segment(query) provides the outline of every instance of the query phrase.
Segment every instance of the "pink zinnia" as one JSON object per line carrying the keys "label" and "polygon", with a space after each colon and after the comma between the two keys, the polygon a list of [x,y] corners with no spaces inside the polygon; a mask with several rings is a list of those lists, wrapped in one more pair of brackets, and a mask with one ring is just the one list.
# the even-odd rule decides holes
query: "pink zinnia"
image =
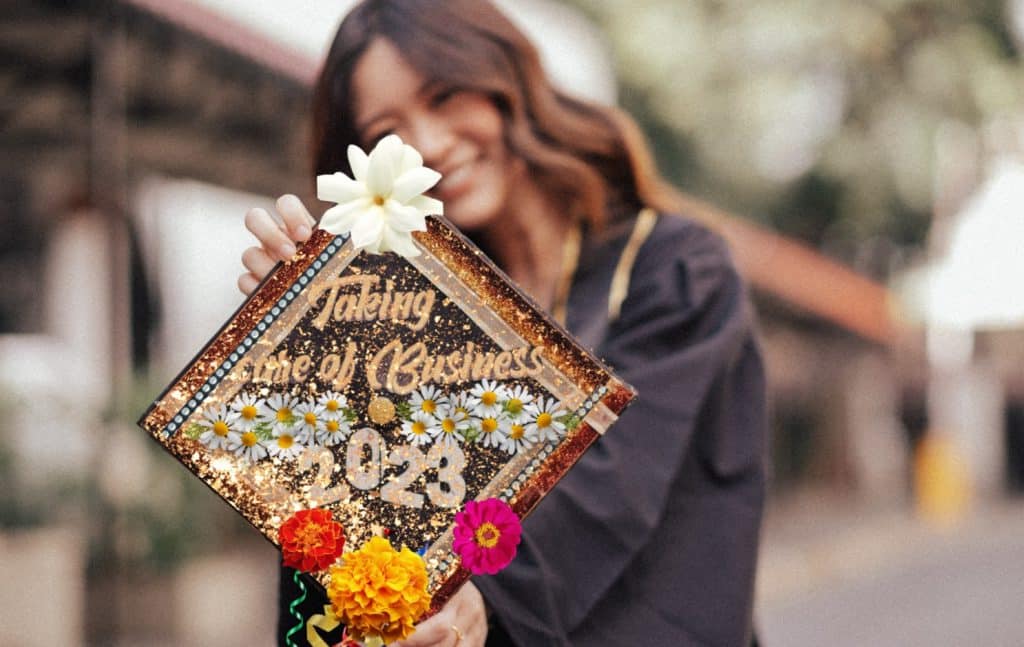
{"label": "pink zinnia", "polygon": [[495,574],[509,564],[514,557],[520,540],[521,528],[520,520],[507,503],[495,498],[481,501],[470,501],[465,504],[464,510],[456,514],[455,520],[453,549],[461,558],[463,566],[474,574]]}

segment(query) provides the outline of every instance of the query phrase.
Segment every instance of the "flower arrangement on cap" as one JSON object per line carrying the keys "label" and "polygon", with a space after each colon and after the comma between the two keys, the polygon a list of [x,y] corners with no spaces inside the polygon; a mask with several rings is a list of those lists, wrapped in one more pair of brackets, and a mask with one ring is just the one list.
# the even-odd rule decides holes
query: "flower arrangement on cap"
{"label": "flower arrangement on cap", "polygon": [[[408,637],[413,633],[415,624],[430,608],[431,596],[427,589],[428,581],[426,567],[421,557],[407,548],[395,550],[386,538],[375,536],[357,550],[344,553],[345,539],[343,529],[328,510],[314,509],[296,511],[280,528],[278,535],[284,565],[295,569],[294,578],[303,595],[291,605],[291,611],[297,622],[286,635],[287,644],[294,646],[293,636],[305,629],[308,642],[319,647],[325,645],[316,628],[331,631],[340,624],[345,624],[347,637],[370,647],[388,644]],[[299,573],[315,573],[330,569],[330,582],[327,593],[331,604],[324,608],[324,613],[306,620],[295,610],[305,600],[305,587]]]}
{"label": "flower arrangement on cap", "polygon": [[[356,551],[344,552],[345,536],[342,526],[329,510],[316,508],[296,511],[279,529],[278,537],[285,566],[296,569],[293,577],[303,594],[290,607],[296,623],[286,635],[287,645],[294,647],[293,637],[305,628],[307,640],[316,647],[327,647],[316,629],[331,631],[341,625],[345,626],[345,645],[359,644],[369,647],[385,645],[407,638],[415,631],[415,625],[429,611],[432,598],[428,590],[428,576],[423,558],[406,547],[396,550],[385,537],[374,536]],[[495,498],[469,502],[455,516],[452,549],[461,558],[462,566],[475,575],[496,573],[513,561],[521,536],[521,521],[508,504]],[[299,573],[315,573],[329,570],[328,597],[331,603],[324,607],[324,612],[306,620],[295,610],[305,600],[306,590]]]}

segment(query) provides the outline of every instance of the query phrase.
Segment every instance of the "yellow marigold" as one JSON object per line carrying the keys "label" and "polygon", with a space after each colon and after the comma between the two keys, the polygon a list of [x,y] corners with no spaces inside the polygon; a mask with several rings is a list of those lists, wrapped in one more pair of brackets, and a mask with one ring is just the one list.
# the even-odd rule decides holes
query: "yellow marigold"
{"label": "yellow marigold", "polygon": [[422,558],[407,548],[397,551],[383,537],[373,537],[360,549],[344,555],[342,563],[331,568],[328,594],[336,614],[346,626],[349,634],[361,641],[378,635],[386,644],[404,639],[413,633],[416,621],[429,609],[431,597],[427,590],[427,572]]}

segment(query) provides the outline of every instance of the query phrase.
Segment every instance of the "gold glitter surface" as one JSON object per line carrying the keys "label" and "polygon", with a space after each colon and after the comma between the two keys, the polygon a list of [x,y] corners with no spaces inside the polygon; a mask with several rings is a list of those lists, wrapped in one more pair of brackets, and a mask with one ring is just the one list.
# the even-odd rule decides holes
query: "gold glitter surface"
{"label": "gold glitter surface", "polygon": [[394,404],[391,400],[383,396],[378,396],[369,402],[367,409],[368,416],[372,422],[379,424],[387,424],[393,421],[395,417],[396,411]]}
{"label": "gold glitter surface", "polygon": [[[598,436],[586,421],[598,399],[603,413],[591,419],[602,428],[626,406],[634,394],[511,285],[502,273],[442,219],[428,218],[428,231],[415,234],[425,254],[411,262],[394,255],[356,254],[349,243],[328,260],[299,296],[271,322],[233,368],[220,377],[178,429],[187,429],[212,407],[229,406],[240,395],[261,399],[284,393],[307,403],[330,391],[343,394],[353,415],[350,433],[336,446],[306,449],[293,458],[268,458],[251,465],[225,450],[211,450],[181,431],[167,436],[165,428],[301,276],[305,275],[333,237],[318,230],[291,263],[280,265],[148,411],[139,424],[275,544],[279,526],[296,510],[318,505],[332,510],[345,528],[349,545],[356,548],[375,534],[386,534],[393,544],[423,551],[438,609],[468,576],[451,551],[453,517],[463,501],[497,496],[507,499],[520,516],[527,514]],[[414,447],[403,434],[401,412],[415,389],[427,383],[448,394],[466,391],[484,377],[554,397],[584,418],[557,448],[538,444],[514,455],[476,443]],[[328,575],[316,578],[326,586]],[[607,389],[600,399],[594,391]]]}

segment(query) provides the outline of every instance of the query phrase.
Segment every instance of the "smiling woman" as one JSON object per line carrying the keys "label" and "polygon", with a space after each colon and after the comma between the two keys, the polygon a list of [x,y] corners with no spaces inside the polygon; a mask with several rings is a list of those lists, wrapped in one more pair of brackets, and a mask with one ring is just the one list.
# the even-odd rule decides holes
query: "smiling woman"
{"label": "smiling woman", "polygon": [[[750,641],[754,573],[764,488],[764,375],[746,296],[722,240],[676,211],[675,193],[657,175],[633,121],[618,111],[568,97],[550,85],[532,45],[499,11],[483,0],[368,0],[356,6],[341,24],[315,86],[313,124],[313,170],[318,175],[341,172],[360,176],[363,158],[349,155],[350,144],[368,148],[395,135],[420,151],[423,164],[443,174],[426,195],[444,203],[444,214],[471,238],[523,289],[640,391],[613,431],[601,437],[523,523],[519,553],[500,574],[473,579],[401,644],[407,647],[594,644],[742,645]],[[245,292],[308,236],[314,220],[298,199],[287,195],[278,201],[282,227],[262,209],[247,214],[247,225],[261,242],[242,257],[248,271],[238,282]],[[532,417],[516,433],[536,439],[556,432],[557,402],[522,402]],[[282,613],[295,597],[290,578],[282,579]],[[309,597],[305,613],[319,613],[325,600]],[[325,221],[344,216],[344,209],[324,214]]]}

